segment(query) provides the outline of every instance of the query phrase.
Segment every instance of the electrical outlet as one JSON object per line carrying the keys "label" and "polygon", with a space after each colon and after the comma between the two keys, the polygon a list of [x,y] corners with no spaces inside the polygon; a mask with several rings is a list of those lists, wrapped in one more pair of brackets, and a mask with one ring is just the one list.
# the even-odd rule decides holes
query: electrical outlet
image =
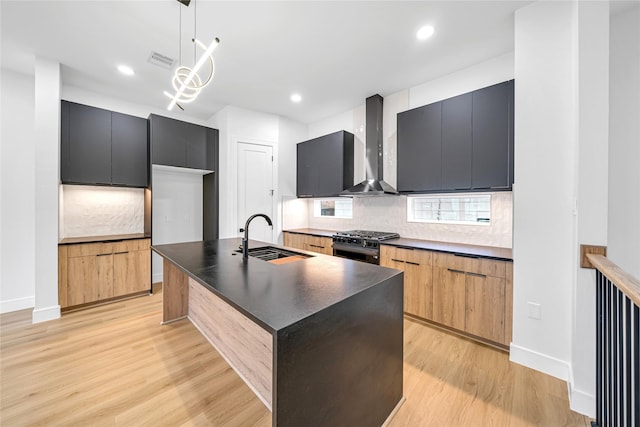
{"label": "electrical outlet", "polygon": [[527,303],[528,307],[528,317],[532,319],[540,320],[541,318],[541,305],[536,303],[530,302]]}

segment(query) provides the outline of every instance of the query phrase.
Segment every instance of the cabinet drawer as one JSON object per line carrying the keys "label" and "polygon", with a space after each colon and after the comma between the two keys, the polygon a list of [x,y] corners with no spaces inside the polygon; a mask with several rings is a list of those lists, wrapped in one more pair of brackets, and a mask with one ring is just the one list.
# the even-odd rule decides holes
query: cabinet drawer
{"label": "cabinet drawer", "polygon": [[326,238],[318,236],[306,236],[305,241],[305,250],[317,252],[325,254],[332,254],[332,241],[330,238]]}
{"label": "cabinet drawer", "polygon": [[135,251],[140,250],[144,250],[149,249],[150,245],[150,239],[136,239],[134,240],[126,240],[113,243],[113,251],[114,253]]}
{"label": "cabinet drawer", "polygon": [[[433,252],[428,250],[399,248],[388,245],[381,245],[380,252],[381,264],[382,260],[389,265],[395,263],[395,264],[408,263],[418,266],[432,266],[433,262]],[[397,268],[401,269],[403,267],[400,266],[392,268]]]}
{"label": "cabinet drawer", "polygon": [[455,270],[461,272],[484,275],[501,278],[506,278],[506,261],[469,257],[461,255],[446,254],[440,253],[434,253],[434,266],[439,268]]}
{"label": "cabinet drawer", "polygon": [[90,256],[95,255],[102,255],[109,254],[113,253],[113,243],[107,242],[99,242],[95,243],[86,243],[80,244],[68,245],[68,257]]}

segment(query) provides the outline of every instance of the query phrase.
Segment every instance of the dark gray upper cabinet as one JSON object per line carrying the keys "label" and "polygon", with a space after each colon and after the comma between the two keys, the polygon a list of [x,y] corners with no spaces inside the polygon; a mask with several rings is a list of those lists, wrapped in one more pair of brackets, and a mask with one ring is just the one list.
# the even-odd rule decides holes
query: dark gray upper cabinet
{"label": "dark gray upper cabinet", "polygon": [[153,114],[149,116],[150,124],[150,135],[152,158],[152,164],[182,167],[205,170],[215,170],[215,166],[212,162],[209,151],[213,149],[211,145],[213,140],[217,140],[217,130]]}
{"label": "dark gray upper cabinet", "polygon": [[296,192],[298,197],[329,197],[338,196],[340,192],[349,187],[353,186],[354,162],[354,135],[345,131],[340,131],[297,144],[297,179]]}
{"label": "dark gray upper cabinet", "polygon": [[127,115],[119,113],[113,112],[111,118],[112,123],[111,148],[111,182],[115,185],[125,185],[139,187],[148,187],[148,165],[149,153],[147,133],[147,120],[142,118]]}
{"label": "dark gray upper cabinet", "polygon": [[61,155],[60,162],[62,182],[66,184],[82,184],[115,185],[137,187],[146,187],[148,183],[148,149],[146,120],[102,109],[66,101],[61,101]]}
{"label": "dark gray upper cabinet", "polygon": [[61,114],[62,121],[61,126],[61,178],[63,183],[94,184],[111,184],[111,111],[63,101],[64,108],[61,110],[67,114]]}
{"label": "dark gray upper cabinet", "polygon": [[186,140],[184,136],[183,122],[152,114],[149,116],[150,126],[150,135],[152,159],[153,164],[182,167],[186,166]]}
{"label": "dark gray upper cabinet", "polygon": [[397,117],[397,126],[398,191],[403,192],[443,192],[497,190],[510,190],[513,183],[513,80],[502,83],[400,113]]}
{"label": "dark gray upper cabinet", "polygon": [[441,161],[442,139],[441,125],[442,121],[442,108],[441,103],[435,103],[398,114],[397,137],[398,142],[397,157],[397,181],[398,191],[413,191],[438,190],[441,186],[441,177],[442,165]]}
{"label": "dark gray upper cabinet", "polygon": [[465,94],[442,101],[442,190],[461,190],[470,189],[472,184],[472,94]]}
{"label": "dark gray upper cabinet", "polygon": [[478,90],[473,92],[473,167],[472,180],[474,189],[510,189],[513,182],[513,81],[509,81]]}

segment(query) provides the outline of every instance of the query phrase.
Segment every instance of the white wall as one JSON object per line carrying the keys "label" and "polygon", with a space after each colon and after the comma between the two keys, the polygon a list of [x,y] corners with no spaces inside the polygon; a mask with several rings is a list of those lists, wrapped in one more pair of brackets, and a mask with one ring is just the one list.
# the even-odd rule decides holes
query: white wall
{"label": "white wall", "polygon": [[0,313],[33,307],[35,303],[35,196],[35,160],[34,131],[35,98],[33,77],[1,69],[1,143],[0,190],[1,198],[0,245],[2,256],[0,260]]}
{"label": "white wall", "polygon": [[[578,265],[579,244],[606,244],[607,205],[608,37],[609,6],[607,2],[538,2],[516,11],[515,30],[515,132],[514,249],[514,316],[511,360],[569,381],[571,409],[590,415],[594,415],[594,295],[595,277],[593,271],[580,269]],[[542,316],[538,319],[528,316],[530,303],[540,304]]]}
{"label": "white wall", "polygon": [[[575,205],[576,152],[573,59],[573,4],[569,2],[538,2],[515,12],[515,142],[514,237],[514,276],[513,337],[510,359],[563,379],[568,379],[568,362],[571,357],[572,292],[574,279]],[[541,319],[532,319],[527,316],[529,302],[541,305]]]}
{"label": "white wall", "polygon": [[[219,171],[220,175],[219,200],[220,205],[219,214],[219,238],[237,237],[241,235],[238,230],[244,223],[238,220],[237,178],[237,143],[242,142],[273,146],[274,164],[274,181],[280,183],[279,172],[279,140],[280,124],[279,117],[275,115],[248,110],[236,107],[228,106],[217,113],[209,122],[210,127],[214,125],[220,130],[219,137]],[[274,220],[276,225],[281,221],[277,202],[280,196],[277,187],[274,196]],[[282,165],[289,168],[293,165]],[[273,238],[277,238],[275,232]]]}
{"label": "white wall", "polygon": [[[152,167],[152,245],[197,241],[202,241],[203,223],[203,180],[200,172],[187,169],[161,166]],[[162,281],[162,258],[153,252],[152,257],[152,279],[153,283]]]}
{"label": "white wall", "polygon": [[610,108],[609,159],[609,184],[608,257],[619,266],[637,278],[640,278],[640,225],[638,221],[640,217],[640,166],[640,114],[640,6],[636,5],[631,11],[611,17],[610,55]]}
{"label": "white wall", "polygon": [[[279,147],[278,151],[279,155],[278,162],[279,165],[277,187],[278,196],[278,215],[280,219],[276,224],[277,241],[282,243],[282,237],[281,233],[286,221],[284,216],[294,220],[307,220],[306,210],[303,215],[299,212],[286,212],[286,207],[290,206],[291,201],[295,200],[296,192],[296,144],[306,139],[307,131],[307,126],[285,118],[279,118],[279,139],[278,143]],[[305,226],[308,224],[302,223],[296,223],[296,225]]]}
{"label": "white wall", "polygon": [[595,311],[595,270],[579,268],[579,244],[607,245],[608,160],[609,74],[609,2],[577,2],[573,20],[578,24],[574,36],[577,40],[576,50],[578,67],[574,74],[577,84],[577,174],[577,224],[577,238],[575,242],[573,265],[576,277],[573,293],[574,297],[571,367],[569,381],[571,408],[595,417]]}
{"label": "white wall", "polygon": [[31,320],[35,323],[45,321],[60,317],[60,307],[58,303],[58,220],[57,216],[59,198],[58,194],[60,138],[60,66],[58,62],[42,58],[36,58],[35,67],[34,141],[35,189],[33,196],[35,200],[34,234],[35,238],[35,302]]}

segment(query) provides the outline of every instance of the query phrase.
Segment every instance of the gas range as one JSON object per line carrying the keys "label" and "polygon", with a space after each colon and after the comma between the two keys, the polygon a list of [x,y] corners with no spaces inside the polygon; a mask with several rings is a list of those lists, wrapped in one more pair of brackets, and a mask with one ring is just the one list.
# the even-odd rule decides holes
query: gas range
{"label": "gas range", "polygon": [[345,258],[354,259],[376,264],[379,264],[379,242],[400,237],[398,233],[363,230],[349,230],[351,231],[338,232],[332,236],[333,244],[333,252],[334,256],[340,256]]}

